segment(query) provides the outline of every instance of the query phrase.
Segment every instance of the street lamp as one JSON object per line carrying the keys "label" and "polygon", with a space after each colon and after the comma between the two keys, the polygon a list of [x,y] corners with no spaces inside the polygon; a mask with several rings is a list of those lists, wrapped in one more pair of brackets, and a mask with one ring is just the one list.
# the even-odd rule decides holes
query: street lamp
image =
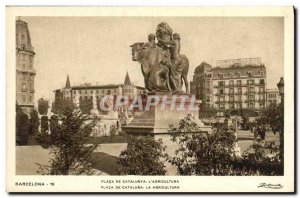
{"label": "street lamp", "polygon": [[283,77],[281,77],[279,83],[277,83],[277,88],[278,86],[279,92],[280,94],[282,99],[283,99],[284,93],[284,81]]}

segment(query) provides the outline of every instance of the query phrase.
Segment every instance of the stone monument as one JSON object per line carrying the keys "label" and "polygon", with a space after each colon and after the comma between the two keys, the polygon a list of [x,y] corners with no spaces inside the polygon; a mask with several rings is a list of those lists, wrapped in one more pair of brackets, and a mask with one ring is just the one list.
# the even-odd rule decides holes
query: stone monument
{"label": "stone monument", "polygon": [[[189,61],[187,57],[180,53],[181,39],[179,33],[174,33],[171,27],[167,23],[163,22],[157,25],[155,34],[148,35],[148,42],[138,42],[131,45],[132,53],[132,60],[140,63],[146,91],[143,96],[143,100],[147,101],[150,97],[158,99],[157,103],[148,110],[138,111],[134,113],[134,118],[130,124],[122,128],[127,134],[137,136],[150,135],[157,139],[162,137],[164,144],[171,144],[170,139],[170,135],[168,132],[170,124],[177,125],[179,121],[189,114],[193,115],[195,119],[200,122],[201,132],[207,132],[211,130],[211,127],[206,127],[198,120],[198,109],[201,101],[195,100],[195,96],[189,94],[189,89],[187,77],[189,68]],[[182,91],[183,83],[185,86],[185,92]],[[185,102],[181,102],[183,98]]]}
{"label": "stone monument", "polygon": [[96,116],[94,117],[99,117],[99,112],[97,108],[97,99],[95,95],[95,91],[93,91],[93,95],[92,98],[93,96],[92,100],[93,104],[93,108],[91,110],[91,115]]}

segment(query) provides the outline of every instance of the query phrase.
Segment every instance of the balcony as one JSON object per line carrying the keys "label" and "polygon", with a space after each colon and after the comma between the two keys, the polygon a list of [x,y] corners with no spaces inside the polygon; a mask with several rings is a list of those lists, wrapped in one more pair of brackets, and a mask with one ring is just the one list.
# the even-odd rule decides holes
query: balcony
{"label": "balcony", "polygon": [[35,93],[35,90],[31,89],[30,91],[31,93]]}
{"label": "balcony", "polygon": [[218,96],[223,95],[227,95],[229,93],[225,92],[223,93],[217,93],[214,95]]}
{"label": "balcony", "polygon": [[256,94],[258,92],[252,91],[248,91],[243,94],[247,95],[252,94]]}
{"label": "balcony", "polygon": [[244,93],[242,92],[236,92],[235,95],[242,95]]}
{"label": "balcony", "polygon": [[222,100],[224,101],[216,101],[216,104],[227,103],[229,101],[226,100]]}
{"label": "balcony", "polygon": [[25,44],[17,44],[17,46],[16,47],[21,50],[25,50],[29,51],[34,52],[34,50],[33,46]]}
{"label": "balcony", "polygon": [[267,101],[264,99],[259,99],[258,102],[261,103],[265,103]]}
{"label": "balcony", "polygon": [[244,101],[246,102],[244,103],[254,103],[258,101],[254,99],[248,99]]}
{"label": "balcony", "polygon": [[29,90],[26,88],[23,89],[23,87],[21,91],[23,92],[27,92]]}

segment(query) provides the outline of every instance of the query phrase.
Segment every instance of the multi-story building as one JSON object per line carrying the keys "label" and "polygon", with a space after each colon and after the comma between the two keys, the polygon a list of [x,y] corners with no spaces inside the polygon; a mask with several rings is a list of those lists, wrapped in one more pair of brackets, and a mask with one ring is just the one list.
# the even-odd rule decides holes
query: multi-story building
{"label": "multi-story building", "polygon": [[35,53],[33,48],[31,44],[31,39],[30,34],[27,23],[19,19],[16,22],[16,101],[18,105],[20,105],[24,112],[29,113],[34,106],[34,95],[35,91],[34,86],[34,80],[36,73],[34,66],[34,59]]}
{"label": "multi-story building", "polygon": [[143,93],[145,88],[132,84],[128,73],[127,71],[126,75],[125,80],[123,84],[118,84],[96,85],[86,84],[75,86],[71,86],[69,76],[67,78],[65,87],[55,90],[55,96],[54,103],[60,100],[69,100],[73,99],[76,95],[79,95],[80,100],[89,100],[93,98],[93,94],[95,93],[95,98],[100,99],[106,95],[112,95],[114,96],[119,95],[128,96],[129,99],[133,99],[136,96]]}
{"label": "multi-story building", "polygon": [[193,81],[190,82],[190,87],[191,93],[195,94],[197,100],[201,100],[200,111],[204,111],[204,110],[212,105],[211,97],[212,91],[212,81],[211,74],[212,66],[204,62],[203,62],[195,69],[193,77]]}
{"label": "multi-story building", "polygon": [[[195,91],[191,89],[192,93],[197,95],[197,91],[203,93],[201,97],[203,103],[222,111],[229,109],[233,110],[238,109],[247,109],[260,110],[266,107],[266,68],[261,62],[261,58],[249,58],[247,59],[234,59],[217,61],[217,66],[209,70],[201,70],[201,76],[203,76],[204,80],[197,82],[193,81],[193,85],[199,83],[199,89],[203,88],[199,91],[197,87]],[[197,69],[201,68],[201,64]],[[205,85],[211,85],[209,87]]]}
{"label": "multi-story building", "polygon": [[281,101],[281,97],[278,89],[266,89],[266,105],[268,106],[272,104],[279,104]]}

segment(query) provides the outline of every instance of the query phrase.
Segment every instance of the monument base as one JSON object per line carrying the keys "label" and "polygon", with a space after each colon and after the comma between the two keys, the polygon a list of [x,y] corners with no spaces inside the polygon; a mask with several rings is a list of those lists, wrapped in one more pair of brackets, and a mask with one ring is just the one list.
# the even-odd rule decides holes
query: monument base
{"label": "monument base", "polygon": [[[162,139],[163,145],[167,147],[166,150],[171,157],[175,155],[175,150],[179,147],[176,143],[171,140],[171,136],[169,132],[170,125],[173,125],[174,127],[178,127],[180,120],[187,116],[190,113],[195,119],[200,128],[199,133],[208,133],[212,130],[210,126],[206,126],[198,119],[199,107],[201,101],[195,99],[193,95],[186,94],[170,95],[165,95],[158,93],[151,95],[150,94],[144,97],[145,101],[150,97],[156,96],[160,99],[156,104],[147,110],[147,106],[143,111],[135,112],[134,117],[131,123],[126,126],[122,126],[122,130],[130,136],[138,137],[147,136],[153,137],[155,140]],[[166,175],[176,175],[177,172],[175,167],[168,163],[166,163],[167,171]]]}

